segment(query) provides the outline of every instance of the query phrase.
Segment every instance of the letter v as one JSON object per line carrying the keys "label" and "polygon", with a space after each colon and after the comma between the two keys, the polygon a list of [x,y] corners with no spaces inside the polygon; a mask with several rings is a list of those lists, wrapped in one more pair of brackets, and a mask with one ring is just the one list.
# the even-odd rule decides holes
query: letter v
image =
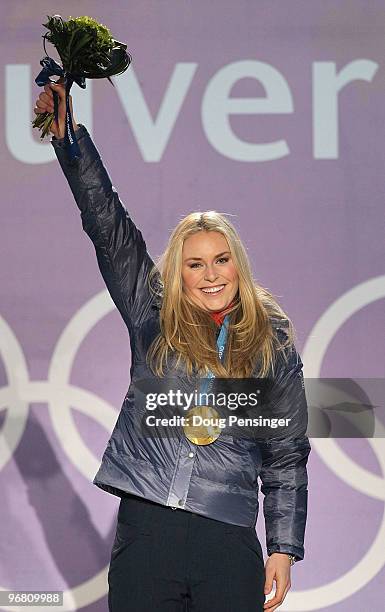
{"label": "letter v", "polygon": [[132,66],[123,74],[113,79],[119,97],[144,160],[148,162],[159,162],[167,145],[169,139],[197,67],[197,63],[179,63],[175,65],[155,121],[152,118],[147,105],[140,86]]}

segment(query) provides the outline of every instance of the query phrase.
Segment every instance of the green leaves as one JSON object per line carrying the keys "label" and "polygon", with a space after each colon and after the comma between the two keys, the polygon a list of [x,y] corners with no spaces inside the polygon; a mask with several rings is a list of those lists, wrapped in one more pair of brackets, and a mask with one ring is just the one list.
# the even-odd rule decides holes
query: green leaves
{"label": "green leaves", "polygon": [[[74,80],[83,89],[86,85],[85,78],[91,78],[95,79],[106,78],[113,85],[111,77],[123,73],[129,66],[132,60],[131,56],[127,51],[127,45],[118,41],[113,38],[109,29],[89,16],[83,16],[75,18],[70,17],[66,22],[59,14],[52,16],[47,16],[47,22],[43,25],[48,31],[43,35],[44,47],[47,57],[42,59],[41,64],[46,60],[51,64],[54,60],[50,58],[45,48],[45,41],[52,43],[55,47],[60,57],[65,76],[65,81],[70,88]],[[39,113],[32,123],[33,127],[41,129],[41,138],[48,134],[54,118],[53,113]],[[41,85],[39,77],[44,73],[43,82],[48,81],[49,76],[61,74],[61,67],[56,64],[56,71],[49,67],[47,73],[45,68],[36,80]]]}
{"label": "green leaves", "polygon": [[106,78],[123,73],[133,60],[126,50],[128,45],[115,40],[107,27],[88,16],[83,16],[75,18],[71,17],[65,22],[59,14],[54,16],[47,16],[48,20],[44,25],[48,31],[43,37],[55,46],[62,62],[64,70],[85,78]]}

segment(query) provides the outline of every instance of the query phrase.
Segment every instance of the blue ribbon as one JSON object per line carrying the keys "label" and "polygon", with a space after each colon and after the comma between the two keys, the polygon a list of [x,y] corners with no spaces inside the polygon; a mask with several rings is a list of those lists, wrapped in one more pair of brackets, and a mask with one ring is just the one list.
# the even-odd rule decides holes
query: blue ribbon
{"label": "blue ribbon", "polygon": [[[35,81],[38,86],[43,86],[50,81],[50,76],[58,76],[64,78],[66,101],[66,110],[65,133],[64,137],[67,149],[71,160],[73,160],[81,157],[80,149],[76,137],[73,125],[73,121],[69,101],[69,96],[72,85],[75,81],[83,90],[86,86],[86,81],[84,77],[72,74],[63,70],[63,68],[54,60],[47,55],[40,62],[42,69],[36,78]],[[58,125],[58,96],[57,92],[53,92],[54,108],[54,113],[55,119]]]}
{"label": "blue ribbon", "polygon": [[[229,315],[226,315],[221,326],[219,334],[217,340],[217,346],[218,356],[221,362],[223,362],[228,333]],[[209,370],[207,377],[204,380],[199,392],[201,394],[208,393],[213,384],[213,380],[215,376],[213,372]],[[202,405],[201,402],[201,398],[199,397],[198,405]]]}

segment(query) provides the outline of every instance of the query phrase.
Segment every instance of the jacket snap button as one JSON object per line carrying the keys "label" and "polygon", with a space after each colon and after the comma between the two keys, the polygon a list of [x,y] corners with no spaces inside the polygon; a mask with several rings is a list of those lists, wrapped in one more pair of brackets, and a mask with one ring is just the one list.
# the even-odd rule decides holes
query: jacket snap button
{"label": "jacket snap button", "polygon": [[193,458],[194,457],[194,453],[193,452],[189,452],[188,456],[189,458]]}
{"label": "jacket snap button", "polygon": [[181,506],[182,506],[184,502],[183,503],[183,499],[179,499],[181,500],[178,500],[178,505]]}

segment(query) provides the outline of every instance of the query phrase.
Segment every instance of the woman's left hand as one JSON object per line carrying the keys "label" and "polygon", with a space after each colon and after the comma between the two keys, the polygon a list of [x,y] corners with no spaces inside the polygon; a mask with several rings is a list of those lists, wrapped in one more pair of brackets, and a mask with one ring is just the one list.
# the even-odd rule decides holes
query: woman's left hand
{"label": "woman's left hand", "polygon": [[290,575],[290,560],[287,554],[279,553],[274,553],[269,556],[265,566],[265,595],[267,595],[271,592],[273,585],[273,579],[276,583],[276,589],[275,596],[264,604],[264,609],[268,612],[274,612],[281,604],[291,586]]}

